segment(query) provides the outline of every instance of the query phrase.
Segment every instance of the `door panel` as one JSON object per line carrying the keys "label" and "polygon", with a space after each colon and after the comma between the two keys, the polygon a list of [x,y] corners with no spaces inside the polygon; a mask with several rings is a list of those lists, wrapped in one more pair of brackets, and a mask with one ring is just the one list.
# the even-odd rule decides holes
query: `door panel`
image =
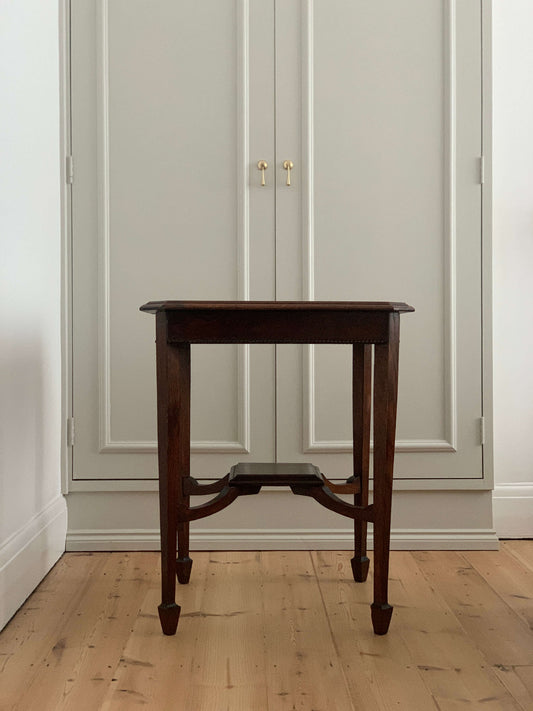
{"label": "door panel", "polygon": [[[157,477],[154,320],[137,310],[144,301],[160,299],[295,299],[400,300],[414,304],[417,313],[402,318],[396,476],[408,480],[482,478],[482,452],[478,427],[481,410],[481,192],[477,171],[481,147],[481,2],[460,3],[455,0],[364,1],[210,0],[183,3],[173,0],[72,0],[72,134],[75,175],[72,194],[73,250],[73,396],[76,427],[73,479],[133,479]],[[194,475],[220,475],[236,460],[312,460],[333,477],[351,472],[350,348],[342,346],[200,346],[193,348],[192,465]],[[257,160],[267,160],[266,185],[261,188]],[[290,188],[283,160],[294,161]]]}
{"label": "door panel", "polygon": [[[292,101],[278,102],[277,146],[297,141],[296,129],[283,133],[284,111],[300,116],[302,154],[297,186],[278,185],[278,193],[300,205],[302,217],[297,235],[284,230],[278,211],[277,299],[298,298],[283,257],[298,248],[302,273],[299,296],[304,299],[407,301],[417,312],[402,318],[396,476],[403,479],[474,478],[482,477],[482,450],[478,427],[481,414],[481,188],[477,171],[481,152],[481,3],[457,3],[452,0],[412,0],[408,2],[333,0],[327,3],[301,2],[300,60],[303,94],[283,88]],[[343,476],[351,472],[351,352],[350,347],[320,346],[282,351],[278,365],[278,458],[312,460],[333,476]],[[284,66],[283,17],[285,2],[276,3],[277,66]]]}
{"label": "door panel", "polygon": [[[72,83],[73,151],[77,173],[73,187],[74,279],[74,410],[77,437],[74,455],[74,478],[152,478],[156,476],[155,321],[138,310],[143,302],[160,299],[274,299],[274,194],[272,185],[261,188],[252,162],[273,157],[273,44],[273,6],[256,0],[204,0],[200,3],[178,3],[173,0],[96,0],[92,2],[72,2]],[[274,349],[232,345],[193,347],[192,404],[193,474],[224,474],[235,458],[274,458]],[[262,93],[251,92],[250,75],[262,77]]]}

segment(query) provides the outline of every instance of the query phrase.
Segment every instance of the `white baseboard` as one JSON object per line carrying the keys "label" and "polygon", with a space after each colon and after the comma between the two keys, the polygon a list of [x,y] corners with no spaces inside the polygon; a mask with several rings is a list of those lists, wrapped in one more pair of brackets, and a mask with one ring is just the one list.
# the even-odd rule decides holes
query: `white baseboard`
{"label": "white baseboard", "polygon": [[46,575],[65,550],[65,539],[67,527],[67,511],[64,496],[58,496],[27,523],[0,545],[0,628],[1,630]]}
{"label": "white baseboard", "polygon": [[500,538],[533,538],[533,482],[526,483],[516,483],[500,484],[495,487],[493,494],[493,508],[495,529]]}
{"label": "white baseboard", "polygon": [[[350,550],[353,545],[353,528],[337,530],[301,529],[199,529],[191,531],[191,550]],[[392,529],[391,534],[391,549],[396,550],[497,550],[499,545],[495,530],[473,529],[462,530],[442,529],[425,531],[409,529]],[[160,550],[159,530],[74,530],[67,533],[66,551],[97,551]],[[372,533],[369,537],[369,549],[373,546]]]}

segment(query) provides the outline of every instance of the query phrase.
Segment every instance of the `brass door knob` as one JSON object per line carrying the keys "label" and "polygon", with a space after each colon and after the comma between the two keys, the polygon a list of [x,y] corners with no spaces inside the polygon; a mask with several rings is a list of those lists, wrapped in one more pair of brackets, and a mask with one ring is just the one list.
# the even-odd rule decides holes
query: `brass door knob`
{"label": "brass door knob", "polygon": [[283,168],[288,171],[287,172],[287,179],[286,184],[287,186],[291,186],[291,170],[292,170],[294,166],[293,162],[289,160],[285,160],[283,163]]}
{"label": "brass door knob", "polygon": [[257,164],[258,169],[260,170],[262,175],[261,178],[261,186],[265,186],[265,171],[268,167],[268,163],[264,160],[260,160]]}

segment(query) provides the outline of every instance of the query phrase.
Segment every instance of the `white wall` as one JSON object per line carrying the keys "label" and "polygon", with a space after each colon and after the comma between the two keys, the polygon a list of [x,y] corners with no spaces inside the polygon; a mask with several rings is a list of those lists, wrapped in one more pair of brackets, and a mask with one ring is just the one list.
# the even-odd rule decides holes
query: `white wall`
{"label": "white wall", "polygon": [[0,0],[0,335],[0,589],[0,629],[62,554],[66,530],[66,508],[60,492],[61,380],[60,182],[59,119],[58,0]]}
{"label": "white wall", "polygon": [[533,68],[533,2],[529,0],[493,0],[493,198],[494,358],[495,486],[494,499],[495,528],[500,536],[533,536],[533,459],[531,455],[533,436],[533,330],[531,323],[533,260],[533,93],[530,88]]}

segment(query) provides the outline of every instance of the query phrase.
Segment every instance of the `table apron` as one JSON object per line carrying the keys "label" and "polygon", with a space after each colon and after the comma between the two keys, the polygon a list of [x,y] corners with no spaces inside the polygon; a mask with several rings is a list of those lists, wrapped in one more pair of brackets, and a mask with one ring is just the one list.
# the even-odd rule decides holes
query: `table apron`
{"label": "table apron", "polygon": [[243,311],[219,310],[215,313],[207,310],[167,312],[167,343],[372,343],[387,343],[389,336],[390,313],[325,311],[318,312],[294,311],[296,312],[265,311],[260,314]]}

